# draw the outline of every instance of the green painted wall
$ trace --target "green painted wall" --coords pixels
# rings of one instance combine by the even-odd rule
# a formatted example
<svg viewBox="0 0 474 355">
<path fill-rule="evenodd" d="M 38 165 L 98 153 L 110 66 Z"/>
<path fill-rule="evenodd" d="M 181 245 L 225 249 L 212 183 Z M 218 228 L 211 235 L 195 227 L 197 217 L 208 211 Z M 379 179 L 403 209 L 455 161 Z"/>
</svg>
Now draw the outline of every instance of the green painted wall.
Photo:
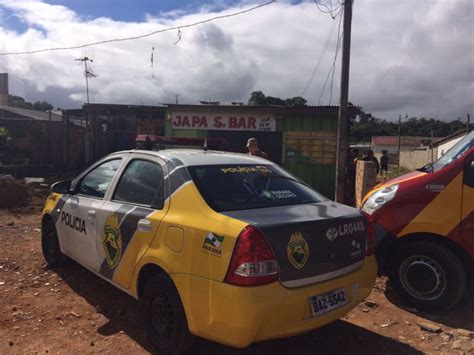
<svg viewBox="0 0 474 355">
<path fill-rule="evenodd" d="M 282 150 L 283 166 L 292 173 L 300 178 L 328 198 L 333 199 L 335 191 L 335 182 L 336 168 L 335 164 L 314 164 L 297 157 L 288 158 L 285 138 L 285 134 L 283 134 Z M 314 131 L 337 132 L 337 115 L 301 115 L 295 114 L 293 115 L 286 115 L 277 117 L 276 130 L 285 132 L 290 131 Z M 169 121 L 165 122 L 165 132 L 166 136 L 178 137 L 207 138 L 207 130 L 173 130 Z"/>
<path fill-rule="evenodd" d="M 335 188 L 336 164 L 314 164 L 301 157 L 296 156 L 292 157 L 287 154 L 286 140 L 284 134 L 283 151 L 283 166 L 288 170 L 300 178 L 328 198 L 333 199 L 335 192 Z M 281 130 L 286 132 L 291 131 L 314 131 L 337 132 L 337 115 L 326 115 L 322 116 L 306 115 L 287 115 L 277 120 L 277 130 Z"/>
<path fill-rule="evenodd" d="M 167 120 L 166 122 L 165 120 L 165 136 L 170 137 L 179 137 L 200 138 L 206 138 L 207 136 L 207 130 L 206 130 L 176 129 L 173 130 L 171 127 L 171 123 Z"/>
</svg>

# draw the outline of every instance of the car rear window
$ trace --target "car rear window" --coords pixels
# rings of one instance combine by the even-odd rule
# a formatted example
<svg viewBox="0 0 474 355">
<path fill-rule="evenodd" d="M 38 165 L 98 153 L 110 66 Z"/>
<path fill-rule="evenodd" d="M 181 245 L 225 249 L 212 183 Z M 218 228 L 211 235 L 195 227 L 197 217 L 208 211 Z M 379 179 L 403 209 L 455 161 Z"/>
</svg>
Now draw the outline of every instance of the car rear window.
<svg viewBox="0 0 474 355">
<path fill-rule="evenodd" d="M 276 165 L 210 165 L 208 166 L 200 166 L 188 167 L 189 172 L 201 194 L 211 208 L 218 212 L 265 208 L 281 206 L 314 203 L 327 200 L 325 197 L 316 192 L 293 176 Z"/>
</svg>

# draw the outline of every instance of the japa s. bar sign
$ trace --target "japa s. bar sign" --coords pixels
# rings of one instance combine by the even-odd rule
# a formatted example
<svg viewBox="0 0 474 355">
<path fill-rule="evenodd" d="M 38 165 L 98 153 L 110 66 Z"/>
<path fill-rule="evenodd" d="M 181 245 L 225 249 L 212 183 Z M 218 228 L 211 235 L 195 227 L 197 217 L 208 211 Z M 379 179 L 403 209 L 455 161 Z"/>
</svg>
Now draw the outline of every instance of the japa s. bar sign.
<svg viewBox="0 0 474 355">
<path fill-rule="evenodd" d="M 209 130 L 228 130 L 251 131 L 276 131 L 276 121 L 274 116 L 270 115 L 258 115 L 236 114 L 221 114 L 215 113 L 211 114 L 199 113 L 172 113 L 171 118 L 171 124 L 173 129 L 186 129 Z"/>
</svg>

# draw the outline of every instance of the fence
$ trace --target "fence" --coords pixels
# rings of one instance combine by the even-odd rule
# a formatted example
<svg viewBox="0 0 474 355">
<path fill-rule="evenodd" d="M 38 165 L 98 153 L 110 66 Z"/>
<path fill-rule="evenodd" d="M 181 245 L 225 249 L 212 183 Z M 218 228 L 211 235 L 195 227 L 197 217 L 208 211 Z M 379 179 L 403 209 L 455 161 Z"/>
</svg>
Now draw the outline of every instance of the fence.
<svg viewBox="0 0 474 355">
<path fill-rule="evenodd" d="M 435 148 L 432 150 L 428 148 L 426 149 L 420 149 L 408 151 L 400 151 L 400 166 L 406 168 L 410 170 L 415 170 L 424 166 L 428 164 L 437 159 L 437 149 Z"/>
</svg>

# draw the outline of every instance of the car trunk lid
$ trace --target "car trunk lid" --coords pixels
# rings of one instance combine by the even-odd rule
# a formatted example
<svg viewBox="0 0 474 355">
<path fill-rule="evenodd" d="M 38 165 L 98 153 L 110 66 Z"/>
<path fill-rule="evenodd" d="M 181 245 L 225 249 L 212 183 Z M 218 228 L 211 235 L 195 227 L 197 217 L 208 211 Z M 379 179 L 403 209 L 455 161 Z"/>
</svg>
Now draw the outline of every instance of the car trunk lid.
<svg viewBox="0 0 474 355">
<path fill-rule="evenodd" d="M 364 260 L 367 235 L 365 218 L 359 211 L 351 207 L 330 201 L 318 203 L 278 207 L 272 208 L 224 212 L 225 215 L 247 222 L 253 225 L 261 230 L 274 252 L 280 267 L 280 282 L 286 287 L 292 288 L 320 282 L 340 276 L 350 272 L 361 266 Z"/>
</svg>

